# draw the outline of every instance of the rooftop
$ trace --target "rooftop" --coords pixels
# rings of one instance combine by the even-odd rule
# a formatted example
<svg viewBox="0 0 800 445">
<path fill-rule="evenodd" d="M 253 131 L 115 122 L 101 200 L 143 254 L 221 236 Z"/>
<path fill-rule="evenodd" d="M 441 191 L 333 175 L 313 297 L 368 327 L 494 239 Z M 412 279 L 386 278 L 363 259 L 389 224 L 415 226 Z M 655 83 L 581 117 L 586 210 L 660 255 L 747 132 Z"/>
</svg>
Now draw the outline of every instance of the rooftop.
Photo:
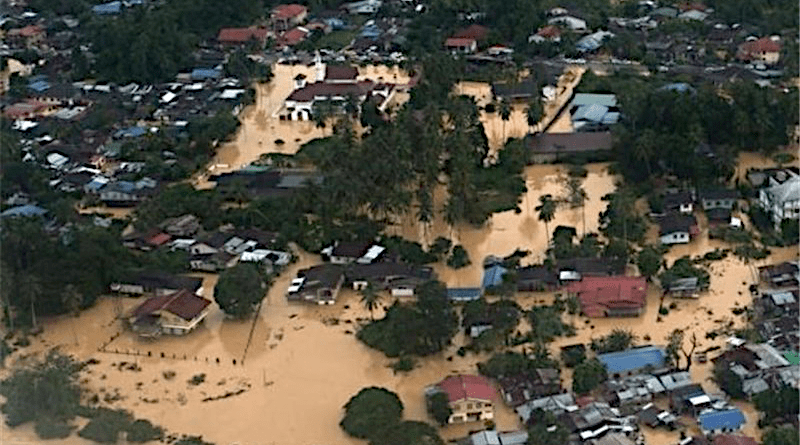
<svg viewBox="0 0 800 445">
<path fill-rule="evenodd" d="M 598 354 L 597 358 L 605 367 L 609 374 L 630 372 L 648 367 L 659 368 L 663 367 L 665 363 L 665 355 L 662 348 L 654 346 L 645 346 L 624 351 L 602 354 Z"/>
<path fill-rule="evenodd" d="M 437 384 L 438 388 L 447 394 L 450 403 L 454 403 L 463 400 L 469 399 L 476 400 L 493 401 L 496 397 L 496 392 L 489 380 L 481 376 L 475 375 L 466 375 L 460 374 L 453 376 L 449 376 Z"/>
<path fill-rule="evenodd" d="M 729 410 L 716 411 L 700 414 L 697 418 L 699 424 L 703 430 L 708 431 L 720 430 L 724 429 L 729 430 L 735 430 L 742 426 L 746 421 L 743 413 L 737 409 L 727 409 Z"/>
</svg>

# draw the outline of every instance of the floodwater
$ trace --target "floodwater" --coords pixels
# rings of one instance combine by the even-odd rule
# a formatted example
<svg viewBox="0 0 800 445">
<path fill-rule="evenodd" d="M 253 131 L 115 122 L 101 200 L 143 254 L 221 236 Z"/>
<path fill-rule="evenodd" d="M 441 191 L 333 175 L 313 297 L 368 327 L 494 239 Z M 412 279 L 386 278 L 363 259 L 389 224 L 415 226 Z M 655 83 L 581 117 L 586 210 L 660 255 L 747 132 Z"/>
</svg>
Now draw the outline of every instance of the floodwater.
<svg viewBox="0 0 800 445">
<path fill-rule="evenodd" d="M 305 143 L 313 139 L 330 135 L 331 131 L 329 124 L 326 128 L 318 128 L 313 121 L 282 121 L 275 116 L 285 100 L 294 89 L 293 80 L 298 74 L 303 74 L 311 81 L 316 78 L 315 66 L 277 64 L 272 66 L 274 77 L 270 82 L 256 85 L 256 99 L 254 104 L 245 108 L 240 117 L 242 124 L 234 139 L 222 145 L 208 168 L 209 173 L 220 173 L 236 170 L 257 160 L 263 153 L 274 153 L 293 154 Z M 369 79 L 378 82 L 405 84 L 409 81 L 409 75 L 397 67 L 375 66 L 359 67 L 359 80 Z M 402 100 L 407 99 L 407 95 L 399 93 L 389 106 L 396 106 Z"/>
<path fill-rule="evenodd" d="M 489 255 L 506 256 L 518 249 L 528 250 L 532 252 L 522 263 L 539 263 L 544 260 L 548 237 L 545 224 L 538 220 L 538 213 L 535 209 L 541 196 L 549 194 L 556 199 L 566 197 L 565 182 L 567 178 L 567 168 L 562 165 L 534 165 L 524 168 L 525 181 L 528 191 L 522 197 L 522 201 L 519 205 L 521 212 L 510 211 L 494 214 L 483 227 L 475 227 L 468 224 L 458 224 L 453 227 L 446 223 L 440 211 L 430 224 L 420 224 L 413 214 L 406 215 L 395 225 L 388 229 L 389 233 L 396 234 L 425 245 L 432 243 L 439 236 L 449 238 L 456 244 L 462 244 L 469 253 L 472 265 L 455 271 L 443 265 L 435 266 L 440 279 L 452 286 L 475 287 L 480 285 L 483 259 Z M 598 232 L 599 214 L 606 208 L 606 202 L 600 199 L 605 195 L 614 191 L 616 177 L 608 172 L 608 163 L 598 163 L 586 165 L 588 173 L 582 184 L 588 196 L 584 208 L 572 208 L 567 204 L 560 204 L 554 218 L 548 225 L 551 234 L 558 225 L 574 226 L 580 236 L 584 231 L 584 217 L 586 232 Z M 441 208 L 444 204 L 445 192 L 442 187 L 435 195 L 436 203 Z"/>
</svg>

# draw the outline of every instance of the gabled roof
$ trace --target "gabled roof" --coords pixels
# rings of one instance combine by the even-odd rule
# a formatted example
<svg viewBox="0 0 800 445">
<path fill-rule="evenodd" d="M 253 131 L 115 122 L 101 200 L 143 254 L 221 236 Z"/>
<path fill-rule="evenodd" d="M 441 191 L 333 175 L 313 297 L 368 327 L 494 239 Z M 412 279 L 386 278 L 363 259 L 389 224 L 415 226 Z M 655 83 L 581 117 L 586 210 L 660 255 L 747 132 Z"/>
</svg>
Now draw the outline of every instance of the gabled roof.
<svg viewBox="0 0 800 445">
<path fill-rule="evenodd" d="M 659 219 L 659 235 L 662 236 L 678 232 L 690 233 L 692 227 L 697 225 L 697 221 L 693 215 L 671 214 Z"/>
<path fill-rule="evenodd" d="M 460 374 L 448 377 L 436 385 L 447 394 L 449 402 L 452 403 L 467 399 L 493 401 L 496 397 L 496 392 L 490 381 L 481 376 Z"/>
<path fill-rule="evenodd" d="M 354 67 L 345 65 L 329 65 L 331 64 L 325 66 L 325 80 L 355 80 L 358 75 L 358 69 Z"/>
<path fill-rule="evenodd" d="M 712 444 L 715 445 L 759 445 L 753 438 L 746 436 L 735 435 L 725 434 L 714 436 Z"/>
<path fill-rule="evenodd" d="M 708 190 L 704 190 L 700 192 L 701 199 L 706 200 L 719 200 L 738 199 L 738 191 L 731 189 L 710 189 Z"/>
<path fill-rule="evenodd" d="M 163 311 L 168 312 L 181 318 L 188 321 L 192 320 L 201 314 L 212 302 L 183 289 L 171 294 L 162 296 L 151 297 L 146 300 L 131 313 L 131 317 L 137 318 L 154 315 L 158 312 Z"/>
<path fill-rule="evenodd" d="M 308 102 L 318 98 L 328 98 L 336 96 L 346 97 L 350 95 L 358 97 L 365 95 L 374 89 L 374 82 L 368 80 L 355 83 L 338 83 L 316 82 L 308 84 L 304 87 L 293 91 L 286 100 L 302 102 Z"/>
<path fill-rule="evenodd" d="M 611 108 L 617 106 L 617 100 L 616 95 L 612 94 L 590 93 L 576 93 L 573 98 L 571 105 L 572 107 L 596 104 L 605 106 Z"/>
<path fill-rule="evenodd" d="M 582 312 L 589 317 L 603 316 L 608 309 L 639 308 L 644 307 L 647 287 L 646 279 L 643 277 L 610 276 L 612 277 L 584 277 L 581 281 L 570 284 L 568 291 L 577 294 L 580 301 Z"/>
<path fill-rule="evenodd" d="M 762 37 L 762 38 L 755 40 L 742 43 L 739 47 L 740 52 L 745 55 L 751 55 L 774 52 L 780 52 L 781 48 L 780 42 L 774 41 L 767 37 Z"/>
<path fill-rule="evenodd" d="M 478 41 L 485 39 L 488 34 L 489 30 L 485 27 L 477 24 L 473 24 L 466 28 L 459 31 L 455 33 L 452 37 L 457 38 L 465 38 L 472 39 Z"/>
<path fill-rule="evenodd" d="M 219 42 L 228 43 L 245 43 L 251 40 L 256 40 L 263 41 L 266 39 L 268 32 L 266 28 L 248 27 L 250 28 L 222 28 L 219 32 L 217 39 Z"/>
<path fill-rule="evenodd" d="M 273 18 L 278 19 L 287 19 L 295 17 L 303 14 L 307 12 L 307 8 L 305 6 L 297 4 L 281 4 L 283 5 L 278 5 L 273 8 L 271 14 Z"/>
<path fill-rule="evenodd" d="M 610 132 L 585 132 L 583 133 L 545 133 L 526 138 L 529 147 L 534 154 L 562 153 L 564 154 L 607 150 L 611 150 L 613 140 Z"/>
<path fill-rule="evenodd" d="M 656 369 L 663 367 L 665 363 L 665 354 L 662 348 L 654 346 L 645 346 L 624 351 L 601 354 L 597 354 L 597 359 L 605 366 L 608 374 L 623 373 L 638 370 L 650 366 Z"/>
<path fill-rule="evenodd" d="M 473 38 L 462 38 L 452 37 L 445 40 L 445 46 L 449 48 L 458 48 L 470 46 L 474 45 L 477 41 Z"/>
<path fill-rule="evenodd" d="M 32 204 L 28 204 L 7 209 L 1 213 L 0 212 L 0 217 L 32 217 L 41 216 L 47 213 L 47 210 Z"/>
<path fill-rule="evenodd" d="M 484 289 L 502 284 L 504 275 L 509 271 L 504 267 L 500 265 L 494 265 L 484 270 L 484 273 L 482 281 L 482 287 Z"/>
</svg>

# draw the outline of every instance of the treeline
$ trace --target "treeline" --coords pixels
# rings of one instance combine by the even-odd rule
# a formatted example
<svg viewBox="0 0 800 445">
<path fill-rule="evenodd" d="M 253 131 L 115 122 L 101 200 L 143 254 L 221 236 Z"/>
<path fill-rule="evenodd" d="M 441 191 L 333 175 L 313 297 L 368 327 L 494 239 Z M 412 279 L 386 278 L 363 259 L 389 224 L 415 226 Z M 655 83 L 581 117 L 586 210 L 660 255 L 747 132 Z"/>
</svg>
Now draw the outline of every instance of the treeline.
<svg viewBox="0 0 800 445">
<path fill-rule="evenodd" d="M 617 139 L 614 149 L 619 171 L 630 182 L 639 183 L 655 175 L 671 174 L 700 186 L 727 179 L 733 174 L 736 157 L 742 150 L 770 152 L 790 142 L 791 132 L 798 119 L 797 89 L 787 92 L 775 89 L 763 88 L 749 82 L 736 82 L 724 91 L 706 85 L 684 92 L 671 91 L 651 84 L 644 88 L 627 88 L 617 92 L 623 114 L 620 125 L 615 129 Z"/>
</svg>

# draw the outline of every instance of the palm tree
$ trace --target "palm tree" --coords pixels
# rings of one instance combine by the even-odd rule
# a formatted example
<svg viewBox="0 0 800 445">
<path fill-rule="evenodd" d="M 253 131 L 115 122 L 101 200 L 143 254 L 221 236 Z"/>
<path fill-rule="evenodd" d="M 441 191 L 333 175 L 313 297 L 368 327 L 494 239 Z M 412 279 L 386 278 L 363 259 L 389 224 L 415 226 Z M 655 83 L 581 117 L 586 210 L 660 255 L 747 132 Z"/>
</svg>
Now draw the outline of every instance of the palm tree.
<svg viewBox="0 0 800 445">
<path fill-rule="evenodd" d="M 499 113 L 503 123 L 502 129 L 503 133 L 503 143 L 505 143 L 506 136 L 505 131 L 505 124 L 510 118 L 512 112 L 510 104 L 507 100 L 503 99 L 499 105 Z"/>
<path fill-rule="evenodd" d="M 568 178 L 566 184 L 568 192 L 568 200 L 572 208 L 573 207 L 580 207 L 582 212 L 583 235 L 585 236 L 586 232 L 585 219 L 585 203 L 588 198 L 586 191 L 582 187 L 580 178 Z"/>
<path fill-rule="evenodd" d="M 546 227 L 546 233 L 548 244 L 549 246 L 550 239 L 549 226 L 549 222 L 554 219 L 555 212 L 557 207 L 556 202 L 550 194 L 546 194 L 539 198 L 540 204 L 534 209 L 539 212 L 538 217 L 539 220 L 544 222 Z"/>
<path fill-rule="evenodd" d="M 651 157 L 655 154 L 658 149 L 658 138 L 656 134 L 653 130 L 647 129 L 642 132 L 642 134 L 635 140 L 634 155 L 638 161 L 644 162 L 649 176 L 650 178 L 652 176 L 651 165 Z"/>
<path fill-rule="evenodd" d="M 533 99 L 528 105 L 526 109 L 526 113 L 527 121 L 529 129 L 533 127 L 543 118 L 544 112 L 542 104 L 540 99 Z"/>
<path fill-rule="evenodd" d="M 374 320 L 373 311 L 378 307 L 381 298 L 380 294 L 376 291 L 371 283 L 361 290 L 361 294 L 362 296 L 361 301 L 364 305 L 364 307 L 370 311 L 370 316 L 371 320 Z"/>
</svg>

